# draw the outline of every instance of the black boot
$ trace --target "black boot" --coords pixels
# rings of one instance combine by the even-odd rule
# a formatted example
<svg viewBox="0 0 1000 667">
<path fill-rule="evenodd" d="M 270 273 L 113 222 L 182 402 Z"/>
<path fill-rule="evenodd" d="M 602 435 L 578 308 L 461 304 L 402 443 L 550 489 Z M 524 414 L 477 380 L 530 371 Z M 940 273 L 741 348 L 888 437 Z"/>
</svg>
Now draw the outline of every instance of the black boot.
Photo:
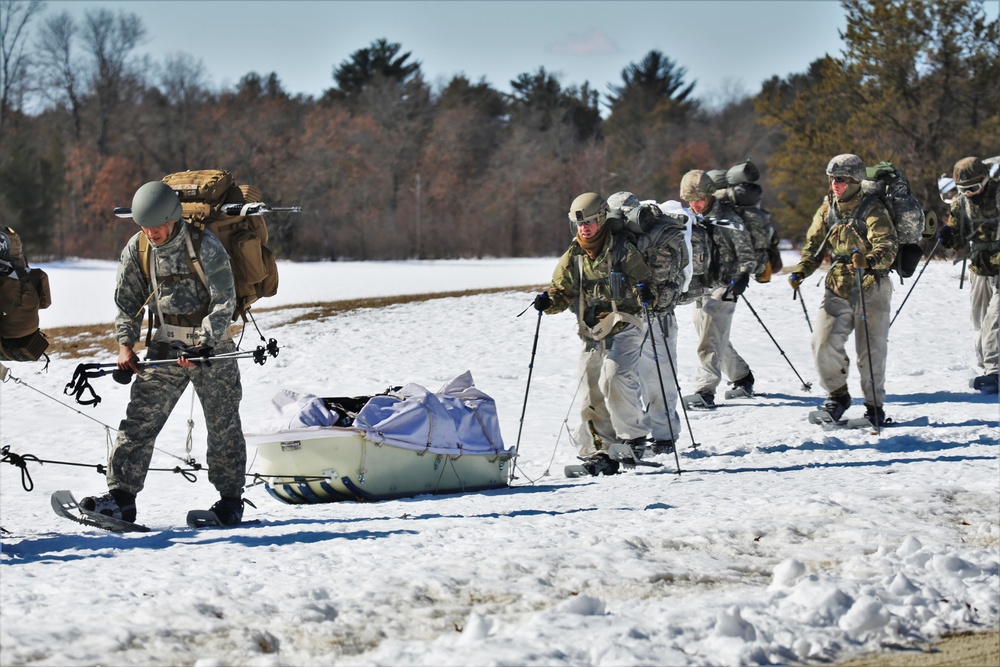
<svg viewBox="0 0 1000 667">
<path fill-rule="evenodd" d="M 747 397 L 753 396 L 754 392 L 754 385 L 755 379 L 752 372 L 748 372 L 748 374 L 742 378 L 736 381 L 731 383 L 734 391 L 737 390 L 742 390 Z"/>
<path fill-rule="evenodd" d="M 839 421 L 851 404 L 851 397 L 847 394 L 843 394 L 838 396 L 832 396 L 828 397 L 823 405 L 820 409 L 829 413 L 834 421 Z"/>
<path fill-rule="evenodd" d="M 892 423 L 892 418 L 886 418 L 883 408 L 866 403 L 865 406 L 866 410 L 865 417 L 873 426 L 883 426 Z"/>
<path fill-rule="evenodd" d="M 593 476 L 597 476 L 601 474 L 608 475 L 613 475 L 618 473 L 620 468 L 619 462 L 613 460 L 604 453 L 599 453 L 582 464 L 589 474 Z"/>
<path fill-rule="evenodd" d="M 136 514 L 135 495 L 116 489 L 100 496 L 84 497 L 79 504 L 82 509 L 129 522 L 135 522 Z"/>
<path fill-rule="evenodd" d="M 240 497 L 226 497 L 224 496 L 209 509 L 216 515 L 220 524 L 227 526 L 233 526 L 241 523 L 244 509 L 244 504 L 254 505 Z"/>
</svg>

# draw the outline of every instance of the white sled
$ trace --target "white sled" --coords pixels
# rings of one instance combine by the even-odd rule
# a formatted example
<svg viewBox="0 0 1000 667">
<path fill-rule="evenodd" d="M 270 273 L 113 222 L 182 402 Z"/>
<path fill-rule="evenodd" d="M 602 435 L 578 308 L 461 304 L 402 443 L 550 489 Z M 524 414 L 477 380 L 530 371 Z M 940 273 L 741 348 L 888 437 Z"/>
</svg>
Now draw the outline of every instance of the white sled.
<svg viewBox="0 0 1000 667">
<path fill-rule="evenodd" d="M 246 435 L 248 444 L 257 448 L 258 474 L 273 498 L 292 504 L 381 500 L 427 494 L 456 493 L 506 487 L 509 483 L 513 450 L 503 448 L 493 399 L 473 387 L 471 376 L 467 371 L 434 394 L 414 383 L 377 396 L 348 399 L 326 399 L 284 391 L 271 401 L 278 414 L 264 421 L 261 433 Z"/>
</svg>

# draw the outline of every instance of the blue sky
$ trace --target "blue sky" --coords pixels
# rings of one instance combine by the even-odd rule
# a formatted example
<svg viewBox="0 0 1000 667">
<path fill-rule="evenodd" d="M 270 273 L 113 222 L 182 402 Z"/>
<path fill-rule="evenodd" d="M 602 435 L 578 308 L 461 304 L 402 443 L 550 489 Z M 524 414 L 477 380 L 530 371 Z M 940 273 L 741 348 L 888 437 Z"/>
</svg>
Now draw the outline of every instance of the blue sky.
<svg viewBox="0 0 1000 667">
<path fill-rule="evenodd" d="M 563 86 L 587 82 L 598 91 L 606 94 L 608 83 L 621 83 L 621 70 L 656 48 L 687 70 L 686 81 L 696 81 L 695 95 L 709 102 L 721 100 L 734 89 L 753 94 L 766 78 L 804 71 L 809 63 L 827 53 L 840 54 L 839 32 L 844 26 L 843 10 L 834 0 L 738 1 L 604 1 L 600 0 L 526 1 L 389 1 L 367 2 L 310 0 L 171 1 L 48 1 L 45 16 L 67 10 L 79 18 L 87 8 L 102 7 L 133 12 L 142 19 L 150 35 L 137 52 L 150 54 L 156 63 L 172 52 L 184 52 L 202 61 L 210 83 L 216 86 L 232 85 L 248 72 L 277 73 L 286 91 L 317 96 L 332 85 L 333 68 L 380 37 L 401 44 L 421 66 L 427 81 L 438 86 L 461 72 L 474 81 L 484 78 L 494 87 L 507 93 L 511 79 L 542 66 L 559 76 Z"/>
</svg>

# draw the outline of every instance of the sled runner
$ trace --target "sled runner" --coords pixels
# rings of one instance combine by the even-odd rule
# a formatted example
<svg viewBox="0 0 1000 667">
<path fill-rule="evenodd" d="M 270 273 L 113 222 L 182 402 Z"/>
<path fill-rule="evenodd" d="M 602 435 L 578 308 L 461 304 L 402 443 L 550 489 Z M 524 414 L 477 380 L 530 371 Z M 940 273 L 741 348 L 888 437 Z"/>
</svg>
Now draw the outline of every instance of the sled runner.
<svg viewBox="0 0 1000 667">
<path fill-rule="evenodd" d="M 509 481 L 513 450 L 503 447 L 494 401 L 473 386 L 471 373 L 465 372 L 434 393 L 414 383 L 372 397 L 324 398 L 284 391 L 271 400 L 275 414 L 262 422 L 262 433 L 246 434 L 248 444 L 257 447 L 259 466 L 257 475 L 265 481 L 268 492 L 279 501 L 291 504 L 381 500 L 427 494 L 455 493 L 507 487 Z"/>
</svg>

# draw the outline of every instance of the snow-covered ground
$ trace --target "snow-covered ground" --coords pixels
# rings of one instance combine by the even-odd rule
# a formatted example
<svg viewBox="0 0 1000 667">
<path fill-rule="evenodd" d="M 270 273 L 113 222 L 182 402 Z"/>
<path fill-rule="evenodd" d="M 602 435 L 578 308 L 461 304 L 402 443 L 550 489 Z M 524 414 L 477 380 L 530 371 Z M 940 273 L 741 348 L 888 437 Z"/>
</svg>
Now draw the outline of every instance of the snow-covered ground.
<svg viewBox="0 0 1000 667">
<path fill-rule="evenodd" d="M 369 395 L 409 381 L 434 389 L 468 369 L 479 388 L 496 399 L 506 446 L 514 446 L 527 390 L 517 475 L 510 489 L 359 504 L 283 505 L 255 485 L 245 495 L 258 506 L 245 516 L 261 522 L 226 531 L 192 531 L 183 524 L 187 509 L 206 508 L 217 498 L 203 473 L 193 484 L 170 472 L 151 472 L 138 500 L 139 518 L 152 532 L 120 536 L 79 526 L 53 515 L 49 493 L 67 487 L 79 497 L 106 489 L 96 470 L 127 403 L 128 389 L 107 378 L 92 381 L 104 400 L 97 408 L 66 408 L 62 391 L 80 360 L 54 359 L 46 374 L 39 364 L 11 364 L 13 378 L 0 386 L 0 443 L 14 453 L 50 460 L 26 466 L 34 489 L 26 492 L 19 469 L 0 466 L 0 521 L 5 529 L 0 567 L 0 662 L 4 665 L 722 665 L 840 661 L 887 646 L 907 646 L 957 632 L 1000 629 L 1000 403 L 972 392 L 967 383 L 975 374 L 966 290 L 958 291 L 959 266 L 932 261 L 891 330 L 887 412 L 897 423 L 876 436 L 866 431 L 825 431 L 806 422 L 806 413 L 824 398 L 818 385 L 808 394 L 792 369 L 815 384 L 806 319 L 782 275 L 769 285 L 752 284 L 746 295 L 786 357 L 745 307 L 737 311 L 733 340 L 756 374 L 759 398 L 723 401 L 716 411 L 689 413 L 691 429 L 681 435 L 680 475 L 672 455 L 657 458 L 665 467 L 600 478 L 565 479 L 561 469 L 576 460 L 563 428 L 577 425 L 575 321 L 568 313 L 542 318 L 530 389 L 526 381 L 537 320 L 529 292 L 508 292 L 368 309 L 291 323 L 304 309 L 261 311 L 257 323 L 283 347 L 276 360 L 243 366 L 245 428 L 252 431 L 273 395 L 282 388 L 328 396 Z M 281 264 L 281 294 L 261 306 L 394 294 L 546 283 L 556 259 L 453 262 Z M 113 263 L 47 265 L 55 303 L 42 326 L 112 320 Z M 153 468 L 173 468 L 184 453 L 186 422 L 193 409 L 193 456 L 204 462 L 204 427 L 199 407 L 184 395 L 158 442 Z M 690 306 L 679 309 L 678 373 L 683 389 L 691 389 L 695 365 Z M 819 273 L 802 287 L 811 320 L 820 301 Z M 862 415 L 860 387 L 851 352 L 852 417 Z M 895 280 L 895 313 L 910 285 Z"/>
</svg>

